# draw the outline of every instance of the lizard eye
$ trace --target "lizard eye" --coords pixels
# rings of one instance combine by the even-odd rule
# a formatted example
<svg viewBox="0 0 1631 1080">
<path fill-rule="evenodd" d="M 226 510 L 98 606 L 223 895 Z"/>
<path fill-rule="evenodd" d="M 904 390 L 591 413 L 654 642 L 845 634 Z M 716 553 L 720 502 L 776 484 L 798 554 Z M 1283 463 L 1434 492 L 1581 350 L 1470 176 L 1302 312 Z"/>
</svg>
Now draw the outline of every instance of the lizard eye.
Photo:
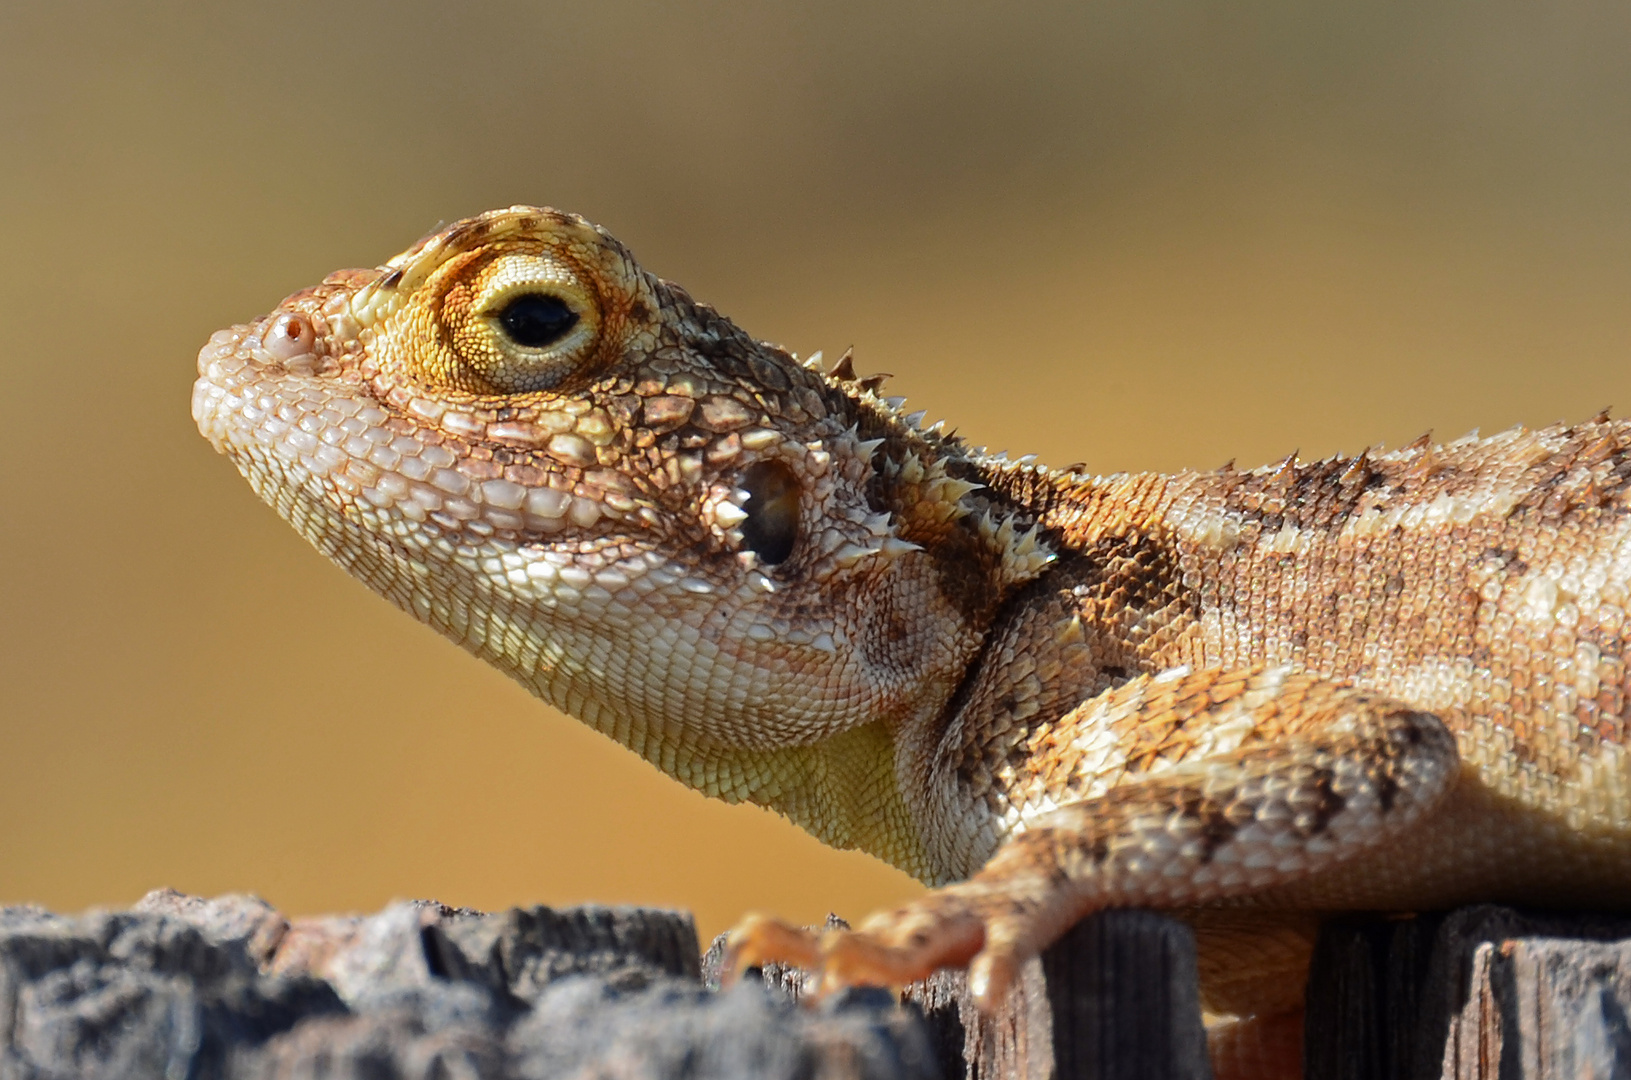
<svg viewBox="0 0 1631 1080">
<path fill-rule="evenodd" d="M 800 486 L 796 477 L 788 467 L 778 462 L 758 462 L 745 470 L 740 486 L 750 494 L 743 507 L 747 516 L 740 527 L 744 545 L 769 566 L 784 562 L 791 554 L 798 537 L 799 523 Z"/>
<path fill-rule="evenodd" d="M 479 392 L 508 394 L 550 390 L 593 363 L 600 337 L 601 313 L 596 292 L 574 265 L 549 253 L 532 254 L 511 251 L 483 263 L 470 276 L 451 285 L 442 299 L 441 315 L 457 360 L 444 377 L 455 386 Z"/>
<path fill-rule="evenodd" d="M 515 344 L 528 348 L 545 348 L 561 340 L 579 322 L 579 316 L 565 301 L 554 295 L 542 293 L 524 293 L 508 301 L 498 313 L 498 320 L 504 331 Z"/>
</svg>

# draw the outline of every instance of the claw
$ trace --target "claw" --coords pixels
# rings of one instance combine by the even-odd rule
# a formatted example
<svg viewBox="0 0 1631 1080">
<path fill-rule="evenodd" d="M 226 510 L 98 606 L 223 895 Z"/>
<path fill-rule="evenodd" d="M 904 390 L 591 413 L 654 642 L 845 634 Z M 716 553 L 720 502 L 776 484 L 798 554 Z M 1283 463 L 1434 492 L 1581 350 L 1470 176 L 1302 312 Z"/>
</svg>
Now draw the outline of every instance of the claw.
<svg viewBox="0 0 1631 1080">
<path fill-rule="evenodd" d="M 847 985 L 901 986 L 927 977 L 940 967 L 964 965 L 982 948 L 986 933 L 984 921 L 970 912 L 936 917 L 918 911 L 908 915 L 898 913 L 874 917 L 860 931 L 828 931 L 822 938 L 822 985 L 834 988 Z"/>
<path fill-rule="evenodd" d="M 748 913 L 728 936 L 723 960 L 722 985 L 731 986 L 749 969 L 774 961 L 815 970 L 821 966 L 821 935 L 762 913 Z"/>
<path fill-rule="evenodd" d="M 994 922 L 978 903 L 956 895 L 952 888 L 934 895 L 934 899 L 872 916 L 860 929 L 837 927 L 820 930 L 801 928 L 764 914 L 750 914 L 728 935 L 722 982 L 730 986 L 748 969 L 771 961 L 798 966 L 817 974 L 814 997 L 819 998 L 853 985 L 900 987 L 926 978 L 942 967 L 970 966 L 970 985 L 979 1008 L 988 1014 L 998 1008 L 1017 978 L 1023 962 L 1030 954 L 1024 933 Z"/>
<path fill-rule="evenodd" d="M 968 987 L 978 1011 L 989 1016 L 996 1012 L 1017 980 L 1024 960 L 1007 949 L 984 949 L 968 966 Z"/>
</svg>

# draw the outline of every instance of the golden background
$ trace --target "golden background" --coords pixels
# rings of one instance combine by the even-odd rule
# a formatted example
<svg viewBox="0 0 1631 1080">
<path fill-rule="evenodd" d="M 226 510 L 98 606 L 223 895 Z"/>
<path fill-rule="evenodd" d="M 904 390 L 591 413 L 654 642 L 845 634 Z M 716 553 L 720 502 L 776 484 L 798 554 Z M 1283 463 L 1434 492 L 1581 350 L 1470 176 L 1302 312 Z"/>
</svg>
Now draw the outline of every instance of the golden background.
<svg viewBox="0 0 1631 1080">
<path fill-rule="evenodd" d="M 374 908 L 395 896 L 487 907 L 593 899 L 691 907 L 706 936 L 753 907 L 813 920 L 830 909 L 855 917 L 916 887 L 869 857 L 829 852 L 768 813 L 712 804 L 540 703 L 355 585 L 307 548 L 197 436 L 187 412 L 195 351 L 215 328 L 253 316 L 336 267 L 380 263 L 438 222 L 518 201 L 557 205 L 602 221 L 654 270 L 799 353 L 855 345 L 859 364 L 978 442 L 1104 471 L 1258 464 L 1299 448 L 1304 456 L 1586 416 L 1631 399 L 1631 10 L 1621 2 L 1210 3 L 1122 0 L 1049 4 L 494 3 L 6 4 L 0 18 L 0 902 L 128 904 L 150 887 L 254 891 L 293 912 Z"/>
</svg>

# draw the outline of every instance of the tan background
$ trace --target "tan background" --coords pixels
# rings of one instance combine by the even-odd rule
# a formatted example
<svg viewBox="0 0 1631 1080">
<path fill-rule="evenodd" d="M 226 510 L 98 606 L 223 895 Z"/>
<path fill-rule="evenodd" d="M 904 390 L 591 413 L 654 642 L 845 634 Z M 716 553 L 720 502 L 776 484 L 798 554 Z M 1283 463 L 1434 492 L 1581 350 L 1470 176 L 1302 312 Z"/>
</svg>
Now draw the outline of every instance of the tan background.
<svg viewBox="0 0 1631 1080">
<path fill-rule="evenodd" d="M 428 896 L 481 907 L 594 899 L 691 906 L 709 934 L 751 906 L 811 919 L 909 896 L 911 882 L 861 855 L 831 853 L 765 812 L 711 804 L 545 707 L 353 584 L 308 549 L 196 435 L 187 412 L 194 353 L 213 328 L 254 315 L 337 266 L 379 263 L 439 221 L 522 200 L 574 209 L 604 222 L 652 268 L 800 353 L 856 345 L 859 362 L 979 442 L 1106 470 L 1257 464 L 1299 448 L 1305 456 L 1588 415 L 1631 398 L 1631 5 L 1605 2 L 1214 3 L 1155 0 L 1048 4 L 440 3 L 4 4 L 0 19 L 0 902 L 125 903 L 158 884 L 204 893 L 250 889 L 295 912 L 374 907 L 395 896 Z"/>
</svg>

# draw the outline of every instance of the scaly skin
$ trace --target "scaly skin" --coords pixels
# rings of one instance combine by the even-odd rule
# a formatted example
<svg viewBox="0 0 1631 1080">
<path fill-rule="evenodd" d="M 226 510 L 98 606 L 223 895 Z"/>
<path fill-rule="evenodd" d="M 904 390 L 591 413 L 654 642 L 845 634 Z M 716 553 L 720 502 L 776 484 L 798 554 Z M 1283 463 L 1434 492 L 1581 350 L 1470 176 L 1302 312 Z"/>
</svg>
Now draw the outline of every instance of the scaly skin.
<svg viewBox="0 0 1631 1080">
<path fill-rule="evenodd" d="M 1089 910 L 1126 903 L 1179 909 L 1197 926 L 1206 1001 L 1214 1010 L 1265 1017 L 1297 1008 L 1311 936 L 1323 912 L 1440 907 L 1475 900 L 1624 907 L 1631 882 L 1631 770 L 1626 753 L 1631 425 L 1609 420 L 1253 470 L 1092 477 L 992 458 L 906 415 L 844 361 L 829 373 L 749 336 L 678 288 L 646 273 L 603 231 L 571 215 L 520 207 L 457 223 L 376 270 L 341 271 L 254 322 L 215 334 L 200 356 L 192 409 L 202 431 L 313 545 L 383 596 L 683 782 L 714 796 L 773 807 L 830 845 L 862 848 L 941 888 L 850 933 L 810 934 L 755 917 L 734 938 L 739 964 L 775 956 L 823 967 L 829 981 L 908 982 L 945 963 L 967 963 L 983 1001 L 999 997 L 1019 964 Z"/>
</svg>

